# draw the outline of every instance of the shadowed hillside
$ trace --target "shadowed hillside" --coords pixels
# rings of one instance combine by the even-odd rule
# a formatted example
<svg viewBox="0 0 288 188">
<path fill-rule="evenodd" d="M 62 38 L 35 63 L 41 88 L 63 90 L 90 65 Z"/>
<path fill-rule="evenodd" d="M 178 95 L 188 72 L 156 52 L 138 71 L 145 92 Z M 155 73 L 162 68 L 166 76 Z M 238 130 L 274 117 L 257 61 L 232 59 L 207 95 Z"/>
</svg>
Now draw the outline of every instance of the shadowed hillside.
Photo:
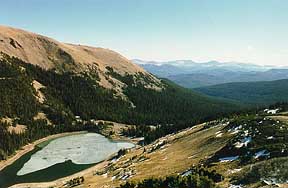
<svg viewBox="0 0 288 188">
<path fill-rule="evenodd" d="M 288 102 L 288 82 L 287 78 L 282 80 L 271 81 L 261 82 L 256 82 L 230 83 L 212 86 L 194 89 L 195 91 L 199 91 L 200 93 L 216 97 L 219 97 L 233 100 L 243 102 L 241 103 L 258 104 L 262 105 L 265 104 L 272 104 L 278 102 Z"/>
</svg>

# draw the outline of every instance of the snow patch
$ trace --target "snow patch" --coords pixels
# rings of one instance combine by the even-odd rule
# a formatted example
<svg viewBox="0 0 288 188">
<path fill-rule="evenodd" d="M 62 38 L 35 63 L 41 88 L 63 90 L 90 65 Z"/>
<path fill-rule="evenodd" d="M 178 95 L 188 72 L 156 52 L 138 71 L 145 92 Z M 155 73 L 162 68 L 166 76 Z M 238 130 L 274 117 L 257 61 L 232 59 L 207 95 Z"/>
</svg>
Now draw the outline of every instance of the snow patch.
<svg viewBox="0 0 288 188">
<path fill-rule="evenodd" d="M 244 146 L 247 147 L 248 143 L 249 143 L 253 140 L 252 139 L 250 136 L 248 137 L 243 138 L 240 142 L 237 142 L 233 145 L 237 148 L 240 148 Z"/>
<path fill-rule="evenodd" d="M 240 157 L 238 156 L 229 156 L 231 157 L 227 157 L 221 158 L 218 160 L 221 162 L 228 162 L 236 160 Z"/>
<path fill-rule="evenodd" d="M 274 114 L 278 113 L 280 109 L 278 108 L 276 109 L 265 109 L 264 112 L 268 114 Z"/>
<path fill-rule="evenodd" d="M 216 138 L 221 137 L 222 137 L 223 133 L 220 131 L 219 131 L 215 133 L 216 136 L 214 137 L 218 137 Z"/>
<path fill-rule="evenodd" d="M 229 133 L 233 135 L 238 133 L 238 131 L 239 133 L 242 128 L 242 125 L 240 125 L 234 128 L 229 129 L 228 132 L 231 132 Z"/>
<path fill-rule="evenodd" d="M 255 154 L 254 158 L 256 159 L 263 156 L 268 156 L 271 154 L 266 150 L 262 150 L 256 153 Z"/>
<path fill-rule="evenodd" d="M 232 184 L 228 187 L 231 188 L 243 188 L 243 186 L 241 185 L 235 185 Z"/>
</svg>

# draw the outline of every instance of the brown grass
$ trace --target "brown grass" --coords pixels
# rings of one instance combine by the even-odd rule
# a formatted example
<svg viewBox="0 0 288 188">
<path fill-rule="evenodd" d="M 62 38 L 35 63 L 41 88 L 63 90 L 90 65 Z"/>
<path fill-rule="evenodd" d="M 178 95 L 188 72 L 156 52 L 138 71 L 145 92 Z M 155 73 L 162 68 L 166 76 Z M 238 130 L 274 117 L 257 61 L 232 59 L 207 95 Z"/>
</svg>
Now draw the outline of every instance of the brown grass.
<svg viewBox="0 0 288 188">
<path fill-rule="evenodd" d="M 175 174 L 181 173 L 193 166 L 205 161 L 210 156 L 214 154 L 218 150 L 223 147 L 229 138 L 228 136 L 224 136 L 217 138 L 215 137 L 215 133 L 222 130 L 224 126 L 219 126 L 201 131 L 204 125 L 199 125 L 191 129 L 189 129 L 174 135 L 170 135 L 160 139 L 157 141 L 145 147 L 146 152 L 142 147 L 133 150 L 123 157 L 118 161 L 110 166 L 113 170 L 104 171 L 108 174 L 106 177 L 90 174 L 85 175 L 85 179 L 86 179 L 84 187 L 109 187 L 118 186 L 125 181 L 115 179 L 113 182 L 112 177 L 125 172 L 130 171 L 135 174 L 128 180 L 137 181 L 151 177 L 163 177 Z M 167 143 L 160 148 L 150 153 L 151 149 L 163 141 Z M 144 157 L 148 159 L 140 162 L 139 159 Z"/>
<path fill-rule="evenodd" d="M 0 26 L 0 50 L 9 55 L 17 57 L 24 61 L 41 67 L 45 69 L 50 69 L 60 67 L 64 67 L 60 64 L 64 63 L 66 68 L 75 72 L 81 72 L 93 69 L 97 71 L 101 79 L 100 83 L 103 87 L 111 89 L 113 86 L 110 82 L 116 83 L 115 88 L 119 90 L 120 87 L 118 81 L 114 79 L 106 76 L 107 66 L 112 67 L 117 72 L 122 75 L 129 74 L 133 75 L 140 72 L 153 78 L 155 82 L 159 83 L 159 80 L 148 73 L 142 68 L 119 54 L 109 49 L 99 48 L 81 45 L 62 43 L 53 39 L 33 33 L 22 30 L 4 26 Z M 64 60 L 59 57 L 59 50 L 68 53 L 74 61 L 74 64 L 63 62 Z M 12 40 L 15 45 L 10 45 Z"/>
<path fill-rule="evenodd" d="M 15 126 L 8 126 L 7 129 L 8 132 L 13 133 L 20 134 L 25 132 L 27 128 L 27 126 L 26 125 L 22 125 L 18 124 Z"/>
<path fill-rule="evenodd" d="M 288 121 L 288 116 L 281 115 L 278 115 L 274 116 L 267 116 L 272 119 L 281 121 L 282 122 L 287 123 Z"/>
</svg>

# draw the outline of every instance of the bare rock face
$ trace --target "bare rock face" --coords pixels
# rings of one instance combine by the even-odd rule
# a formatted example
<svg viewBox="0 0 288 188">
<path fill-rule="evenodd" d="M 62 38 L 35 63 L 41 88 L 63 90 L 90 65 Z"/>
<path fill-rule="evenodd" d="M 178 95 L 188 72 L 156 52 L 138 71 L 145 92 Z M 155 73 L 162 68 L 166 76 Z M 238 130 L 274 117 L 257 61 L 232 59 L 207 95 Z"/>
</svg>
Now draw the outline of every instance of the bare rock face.
<svg viewBox="0 0 288 188">
<path fill-rule="evenodd" d="M 62 43 L 50 38 L 40 35 L 22 30 L 4 26 L 0 26 L 0 52 L 3 52 L 11 56 L 14 56 L 28 63 L 42 67 L 44 69 L 52 69 L 58 72 L 89 73 L 97 74 L 99 84 L 105 88 L 112 89 L 119 93 L 121 93 L 123 87 L 125 87 L 125 83 L 124 83 L 116 77 L 110 74 L 111 69 L 116 73 L 123 76 L 130 75 L 137 77 L 138 74 L 148 78 L 149 82 L 143 79 L 144 85 L 147 85 L 147 88 L 161 89 L 161 85 L 159 80 L 147 72 L 142 68 L 114 51 L 108 49 L 100 48 L 78 45 Z"/>
</svg>

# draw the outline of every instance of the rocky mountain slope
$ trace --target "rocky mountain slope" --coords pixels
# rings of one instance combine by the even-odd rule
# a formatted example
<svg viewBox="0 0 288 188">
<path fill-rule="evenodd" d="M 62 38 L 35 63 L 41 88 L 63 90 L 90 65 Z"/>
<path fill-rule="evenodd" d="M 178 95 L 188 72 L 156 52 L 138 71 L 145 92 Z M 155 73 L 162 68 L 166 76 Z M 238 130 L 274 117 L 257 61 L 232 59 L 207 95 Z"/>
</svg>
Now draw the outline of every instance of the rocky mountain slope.
<svg viewBox="0 0 288 188">
<path fill-rule="evenodd" d="M 159 83 L 159 80 L 147 73 L 144 69 L 139 66 L 134 64 L 124 57 L 117 53 L 108 49 L 91 47 L 87 46 L 63 43 L 47 37 L 23 30 L 4 26 L 0 26 L 0 50 L 6 54 L 17 57 L 23 61 L 40 67 L 47 70 L 54 69 L 58 72 L 65 72 L 69 71 L 78 73 L 96 71 L 99 77 L 99 83 L 102 87 L 118 90 L 122 88 L 125 84 L 116 78 L 107 76 L 108 69 L 106 68 L 112 67 L 114 71 L 123 76 L 127 74 L 132 75 L 142 74 L 150 78 L 152 82 L 146 84 L 153 84 L 149 87 L 157 87 L 153 82 Z"/>
</svg>

